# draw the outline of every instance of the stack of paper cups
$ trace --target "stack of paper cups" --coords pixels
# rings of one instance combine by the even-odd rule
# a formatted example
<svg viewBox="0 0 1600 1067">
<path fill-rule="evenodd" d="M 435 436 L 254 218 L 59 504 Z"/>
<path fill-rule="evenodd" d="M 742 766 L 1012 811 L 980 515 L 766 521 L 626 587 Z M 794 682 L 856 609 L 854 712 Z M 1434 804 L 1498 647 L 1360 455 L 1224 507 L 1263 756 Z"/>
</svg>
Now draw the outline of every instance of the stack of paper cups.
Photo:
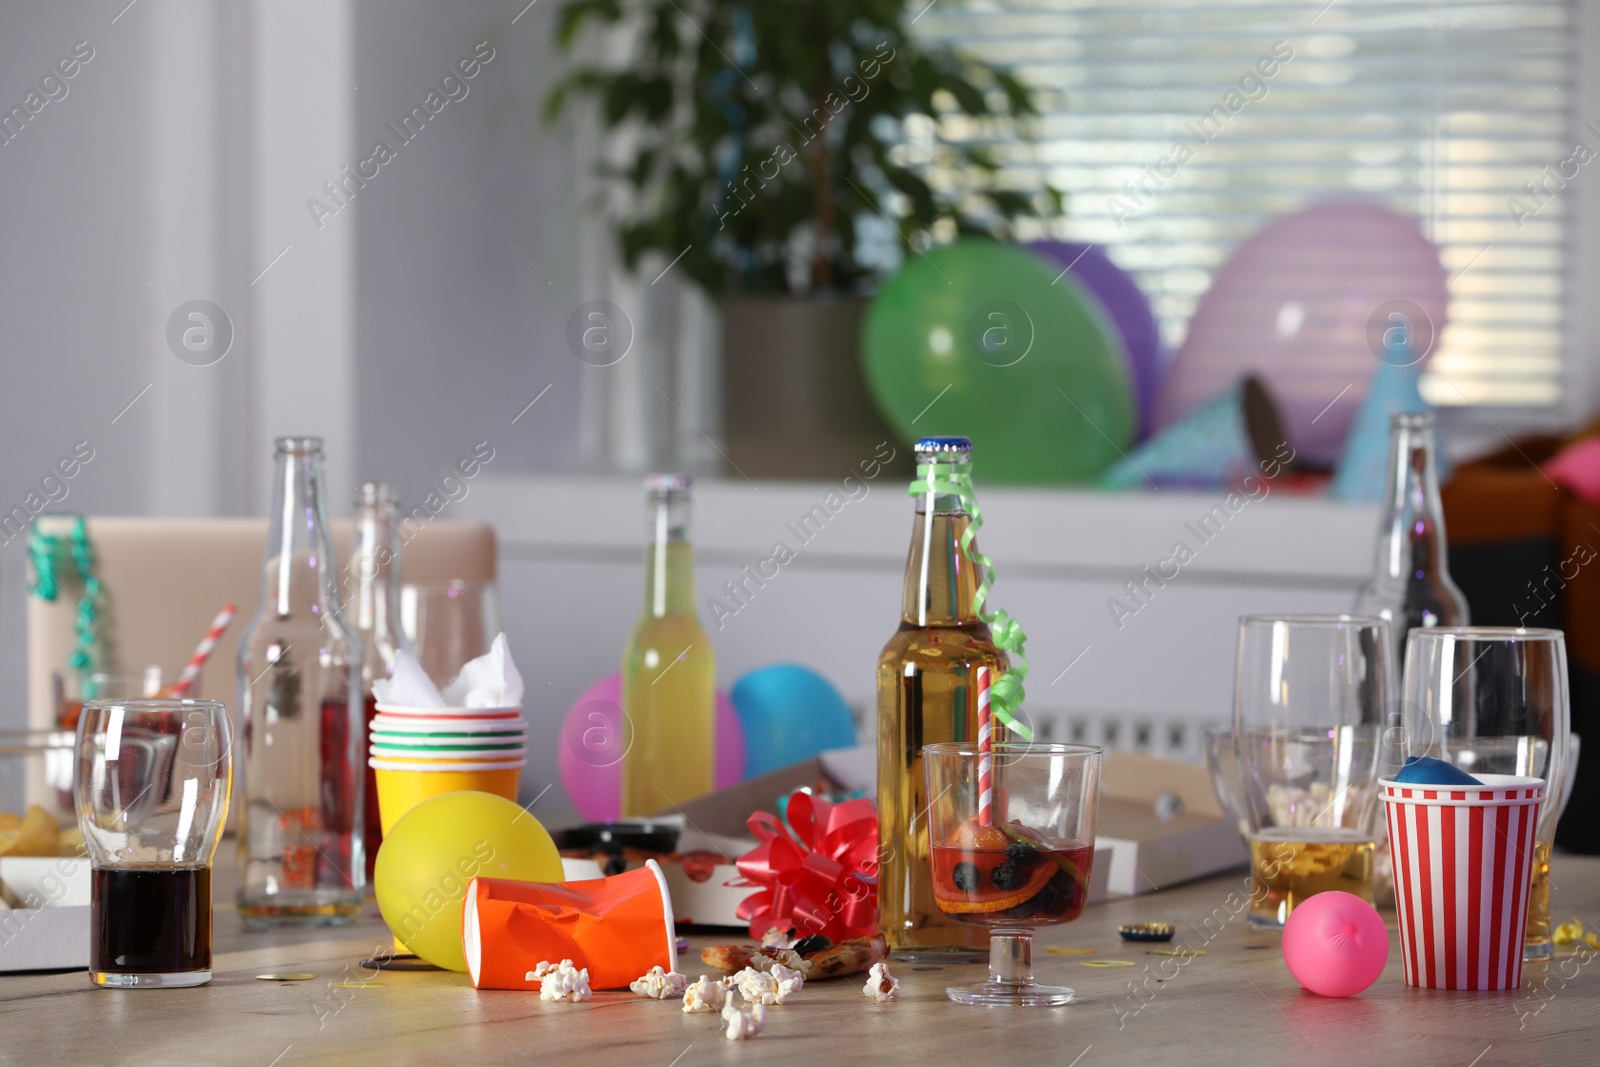
<svg viewBox="0 0 1600 1067">
<path fill-rule="evenodd" d="M 1535 830 L 1545 786 L 1543 779 L 1482 773 L 1479 785 L 1427 785 L 1381 780 L 1395 874 L 1395 892 L 1406 984 L 1427 989 L 1500 990 L 1520 987 Z"/>
<path fill-rule="evenodd" d="M 404 814 L 421 801 L 443 793 L 464 789 L 488 792 L 516 800 L 522 768 L 525 764 L 527 727 L 519 708 L 407 708 L 379 704 L 370 729 L 369 764 L 375 771 L 382 829 L 385 835 Z"/>
</svg>

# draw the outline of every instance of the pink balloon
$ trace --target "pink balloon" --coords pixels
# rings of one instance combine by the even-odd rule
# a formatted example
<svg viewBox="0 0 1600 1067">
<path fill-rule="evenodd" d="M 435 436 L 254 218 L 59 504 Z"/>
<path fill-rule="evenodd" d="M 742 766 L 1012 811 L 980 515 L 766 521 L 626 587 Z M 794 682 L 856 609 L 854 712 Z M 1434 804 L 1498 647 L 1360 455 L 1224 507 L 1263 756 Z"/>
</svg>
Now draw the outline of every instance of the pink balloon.
<svg viewBox="0 0 1600 1067">
<path fill-rule="evenodd" d="M 1216 274 L 1192 317 L 1185 340 L 1164 380 L 1155 407 L 1156 430 L 1164 429 L 1234 385 L 1248 371 L 1262 377 L 1278 405 L 1291 442 L 1302 459 L 1330 465 L 1336 462 L 1385 345 L 1384 330 L 1404 323 L 1416 354 L 1426 360 L 1446 325 L 1447 280 L 1436 246 L 1424 236 L 1413 219 L 1368 202 L 1341 201 L 1321 204 L 1271 222 L 1237 248 Z"/>
<path fill-rule="evenodd" d="M 1387 962 L 1389 947 L 1388 933 L 1376 908 L 1359 897 L 1339 890 L 1316 894 L 1295 906 L 1282 932 L 1284 959 L 1294 977 L 1309 991 L 1326 997 L 1348 997 L 1367 989 L 1379 978 Z"/>
<path fill-rule="evenodd" d="M 621 673 L 617 671 L 600 680 L 580 695 L 565 717 L 562 729 L 558 757 L 561 780 L 575 807 L 585 819 L 594 822 L 612 821 L 621 818 L 621 761 L 625 751 L 626 738 L 623 726 Z M 716 691 L 716 724 L 715 785 L 719 790 L 742 781 L 746 762 L 745 736 L 735 708 L 721 690 Z"/>
</svg>

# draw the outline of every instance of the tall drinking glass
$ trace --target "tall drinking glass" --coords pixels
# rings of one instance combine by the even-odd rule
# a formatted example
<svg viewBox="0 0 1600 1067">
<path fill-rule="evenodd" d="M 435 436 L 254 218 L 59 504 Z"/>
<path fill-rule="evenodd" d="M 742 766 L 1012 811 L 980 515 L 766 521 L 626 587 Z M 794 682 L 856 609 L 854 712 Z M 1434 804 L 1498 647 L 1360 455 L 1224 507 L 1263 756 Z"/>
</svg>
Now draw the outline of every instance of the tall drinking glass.
<svg viewBox="0 0 1600 1067">
<path fill-rule="evenodd" d="M 1093 746 L 1010 742 L 993 744 L 986 771 L 976 742 L 949 742 L 926 745 L 921 752 L 927 790 L 933 900 L 942 914 L 953 921 L 989 928 L 990 972 L 988 982 L 946 988 L 950 999 L 966 1004 L 1052 1006 L 1072 1002 L 1075 990 L 1036 982 L 1030 965 L 1033 928 L 1072 921 L 1081 914 L 1089 894 L 1102 751 Z M 979 782 L 988 772 L 990 804 L 984 806 Z"/>
<path fill-rule="evenodd" d="M 77 736 L 76 809 L 92 866 L 90 980 L 98 985 L 116 987 L 174 987 L 204 985 L 211 979 L 212 890 L 211 866 L 227 813 L 232 771 L 230 726 L 221 701 L 157 700 L 92 700 L 84 703 Z"/>
<path fill-rule="evenodd" d="M 1240 619 L 1235 674 L 1235 718 L 1240 786 L 1251 856 L 1251 923 L 1260 928 L 1281 929 L 1297 903 L 1321 891 L 1342 890 L 1374 901 L 1381 806 L 1377 784 L 1381 772 L 1396 770 L 1397 756 L 1388 749 L 1384 727 L 1394 692 L 1388 624 L 1380 619 L 1346 615 L 1247 616 Z"/>
<path fill-rule="evenodd" d="M 1560 630 L 1495 627 L 1416 629 L 1408 636 L 1403 705 L 1406 754 L 1443 759 L 1472 774 L 1484 773 L 1529 776 L 1546 779 L 1545 796 L 1535 832 L 1535 848 L 1524 954 L 1524 960 L 1548 959 L 1553 953 L 1549 908 L 1549 866 L 1553 839 L 1570 764 L 1570 709 L 1564 636 Z"/>
<path fill-rule="evenodd" d="M 432 581 L 409 581 L 402 584 L 400 591 L 400 613 L 401 627 L 425 671 L 438 687 L 442 688 L 452 681 L 467 662 L 488 652 L 495 638 L 501 631 L 501 611 L 497 585 L 492 582 L 451 579 Z"/>
</svg>

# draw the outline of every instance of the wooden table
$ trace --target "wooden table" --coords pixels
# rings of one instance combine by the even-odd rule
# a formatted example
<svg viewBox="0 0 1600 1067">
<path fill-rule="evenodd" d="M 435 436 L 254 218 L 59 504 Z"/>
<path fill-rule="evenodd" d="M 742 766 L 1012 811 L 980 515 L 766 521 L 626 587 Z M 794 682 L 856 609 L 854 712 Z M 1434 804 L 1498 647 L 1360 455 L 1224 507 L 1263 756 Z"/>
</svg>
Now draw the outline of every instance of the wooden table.
<svg viewBox="0 0 1600 1067">
<path fill-rule="evenodd" d="M 944 985 L 981 978 L 977 965 L 924 972 L 896 963 L 902 998 L 880 1008 L 861 995 L 861 979 L 809 984 L 792 1004 L 770 1009 L 767 1034 L 752 1042 L 727 1042 L 713 1015 L 684 1015 L 676 1002 L 650 1002 L 626 992 L 599 993 L 589 1004 L 548 1005 L 522 992 L 475 992 L 462 974 L 362 970 L 358 963 L 386 941 L 374 906 L 353 929 L 245 933 L 227 908 L 217 914 L 215 980 L 191 991 L 94 990 L 80 973 L 0 977 L 0 1063 L 107 1065 L 225 1064 L 284 1067 L 300 1064 L 573 1064 L 680 1065 L 718 1063 L 825 1066 L 837 1063 L 1090 1067 L 1116 1063 L 1389 1067 L 1411 1065 L 1600 1064 L 1600 960 L 1562 953 L 1554 964 L 1526 967 L 1522 990 L 1499 993 L 1428 992 L 1404 986 L 1396 953 L 1381 981 L 1361 997 L 1334 1001 L 1301 992 L 1282 963 L 1276 936 L 1251 933 L 1244 915 L 1229 917 L 1228 894 L 1244 890 L 1243 871 L 1154 895 L 1092 908 L 1076 923 L 1040 934 L 1035 969 L 1042 979 L 1076 986 L 1079 1002 L 1058 1009 L 970 1008 L 946 1000 Z M 1600 923 L 1600 859 L 1556 857 L 1554 915 Z M 1179 923 L 1178 940 L 1207 952 L 1182 964 L 1118 940 L 1117 924 L 1154 918 Z M 286 984 L 257 981 L 256 973 L 307 970 L 316 980 Z M 1048 945 L 1093 947 L 1093 958 L 1046 954 Z M 1082 959 L 1131 959 L 1133 967 L 1091 968 Z M 679 968 L 697 974 L 689 958 Z"/>
</svg>

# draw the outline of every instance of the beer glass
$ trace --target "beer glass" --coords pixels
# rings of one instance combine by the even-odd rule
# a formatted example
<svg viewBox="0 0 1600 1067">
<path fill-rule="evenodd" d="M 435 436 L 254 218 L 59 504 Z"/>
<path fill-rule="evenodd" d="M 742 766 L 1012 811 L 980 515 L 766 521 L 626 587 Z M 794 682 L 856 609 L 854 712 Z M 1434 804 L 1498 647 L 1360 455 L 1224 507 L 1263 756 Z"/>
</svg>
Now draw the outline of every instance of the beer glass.
<svg viewBox="0 0 1600 1067">
<path fill-rule="evenodd" d="M 1377 783 L 1381 773 L 1397 770 L 1398 754 L 1385 728 L 1395 692 L 1388 624 L 1380 619 L 1347 615 L 1287 615 L 1241 617 L 1236 657 L 1234 722 L 1241 798 L 1251 858 L 1251 923 L 1259 929 L 1281 929 L 1297 903 L 1319 892 L 1342 889 L 1370 902 L 1375 898 L 1381 807 Z"/>
<path fill-rule="evenodd" d="M 1549 865 L 1555 829 L 1562 808 L 1571 764 L 1570 706 L 1564 636 L 1560 630 L 1495 627 L 1414 629 L 1408 636 L 1403 703 L 1405 754 L 1443 759 L 1471 774 L 1504 774 L 1544 778 L 1545 799 L 1537 822 L 1524 960 L 1546 960 L 1553 954 L 1549 907 Z"/>
<path fill-rule="evenodd" d="M 177 987 L 203 985 L 211 980 L 212 860 L 223 830 L 231 783 L 230 729 L 224 705 L 214 700 L 91 700 L 84 703 L 77 734 L 76 810 L 91 862 L 91 982 L 110 987 Z"/>
</svg>

